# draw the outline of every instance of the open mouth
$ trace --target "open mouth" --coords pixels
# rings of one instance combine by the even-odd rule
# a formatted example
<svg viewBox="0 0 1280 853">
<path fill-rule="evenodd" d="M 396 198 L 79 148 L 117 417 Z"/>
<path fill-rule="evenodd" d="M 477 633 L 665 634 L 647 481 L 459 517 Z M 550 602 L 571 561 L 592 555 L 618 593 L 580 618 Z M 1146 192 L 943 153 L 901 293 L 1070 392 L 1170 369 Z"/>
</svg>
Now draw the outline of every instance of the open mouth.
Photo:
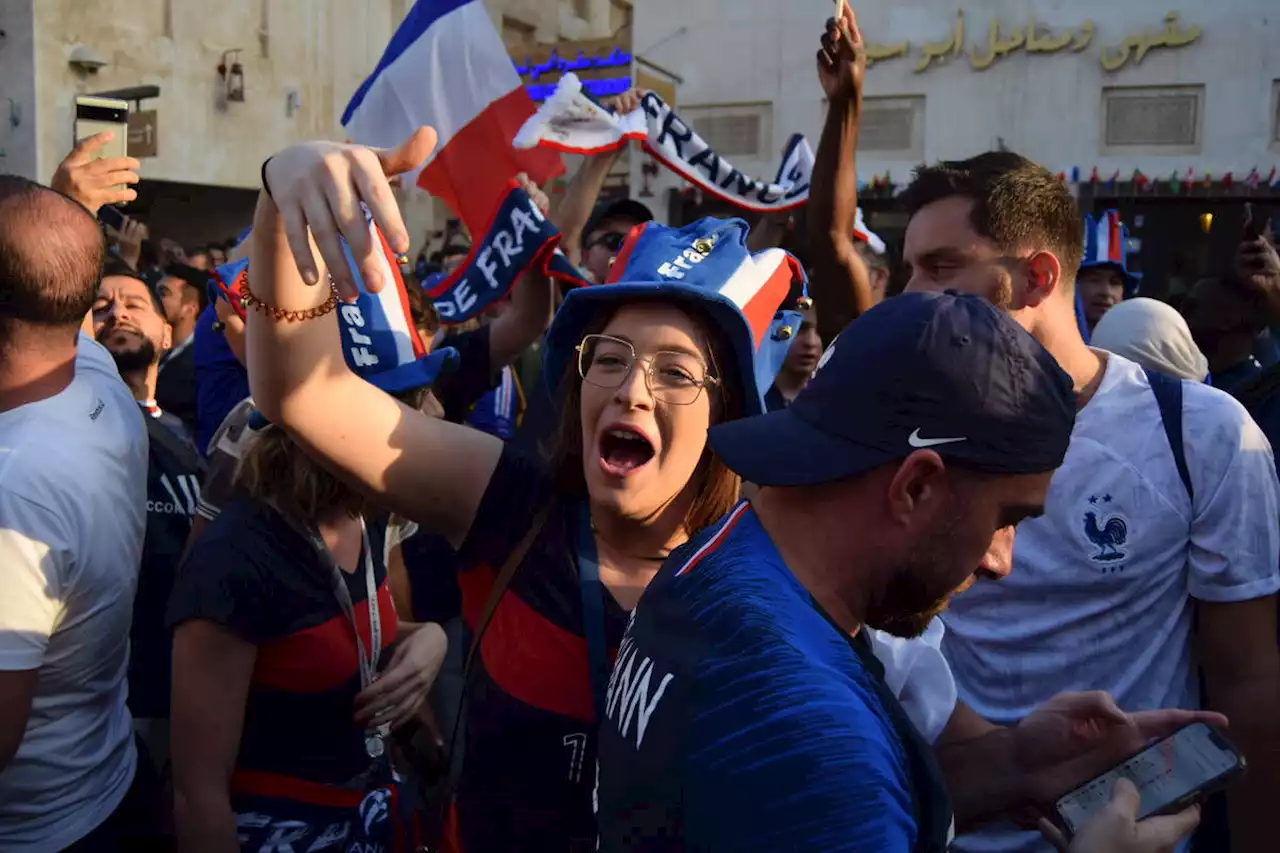
<svg viewBox="0 0 1280 853">
<path fill-rule="evenodd" d="M 610 476 L 625 477 L 639 470 L 652 460 L 655 454 L 655 449 L 646 436 L 634 429 L 620 426 L 607 429 L 600 437 L 598 441 L 601 468 Z"/>
</svg>

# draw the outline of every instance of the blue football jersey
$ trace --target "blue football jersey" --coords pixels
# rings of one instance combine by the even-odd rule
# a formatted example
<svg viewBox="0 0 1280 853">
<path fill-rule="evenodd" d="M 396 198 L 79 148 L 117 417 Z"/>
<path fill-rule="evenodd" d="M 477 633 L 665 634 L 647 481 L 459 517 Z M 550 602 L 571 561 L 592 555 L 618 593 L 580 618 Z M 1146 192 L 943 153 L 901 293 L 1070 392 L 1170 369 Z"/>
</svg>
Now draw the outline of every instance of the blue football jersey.
<svg viewBox="0 0 1280 853">
<path fill-rule="evenodd" d="M 746 502 L 674 554 L 648 588 L 631 618 L 608 688 L 605 721 L 599 735 L 598 819 L 602 851 L 865 851 L 869 853 L 946 850 L 951 828 L 951 810 L 930 747 L 920 738 L 883 682 L 883 671 L 863 638 L 850 639 L 830 620 L 790 571 Z"/>
</svg>

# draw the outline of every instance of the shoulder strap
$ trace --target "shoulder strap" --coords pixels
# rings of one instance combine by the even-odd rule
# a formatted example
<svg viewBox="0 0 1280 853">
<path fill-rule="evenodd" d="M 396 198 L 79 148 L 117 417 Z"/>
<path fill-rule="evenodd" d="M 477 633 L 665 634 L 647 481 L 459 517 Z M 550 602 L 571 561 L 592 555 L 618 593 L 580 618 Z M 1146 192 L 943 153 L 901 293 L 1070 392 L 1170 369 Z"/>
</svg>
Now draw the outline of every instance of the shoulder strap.
<svg viewBox="0 0 1280 853">
<path fill-rule="evenodd" d="M 549 502 L 535 516 L 528 531 L 509 555 L 495 579 L 479 619 L 476 624 L 464 663 L 461 695 L 459 699 L 447 752 L 451 764 L 457 752 L 459 736 L 466 708 L 474 661 L 486 631 L 516 571 L 544 526 L 551 508 Z M 457 781 L 457 773 L 450 771 L 443 789 L 437 793 L 434 818 L 437 832 L 444 826 L 446 813 Z"/>
<path fill-rule="evenodd" d="M 475 628 L 465 661 L 463 674 L 464 686 L 468 683 L 474 658 L 489 624 L 516 571 L 542 529 L 550 510 L 550 503 L 537 513 L 524 537 L 510 553 L 495 579 L 489 595 Z"/>
<path fill-rule="evenodd" d="M 1186 461 L 1182 427 L 1183 395 L 1182 380 L 1165 374 L 1143 368 L 1155 396 L 1169 444 L 1172 451 L 1177 469 L 1190 499 L 1194 500 L 1194 489 Z"/>
</svg>

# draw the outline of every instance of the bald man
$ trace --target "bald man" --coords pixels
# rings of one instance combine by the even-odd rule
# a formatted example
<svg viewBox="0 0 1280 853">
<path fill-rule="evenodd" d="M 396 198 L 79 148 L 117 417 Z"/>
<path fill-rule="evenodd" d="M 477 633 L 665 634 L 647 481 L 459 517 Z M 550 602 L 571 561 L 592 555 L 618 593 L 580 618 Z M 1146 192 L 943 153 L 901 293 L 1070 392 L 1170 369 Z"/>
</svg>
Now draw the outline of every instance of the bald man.
<svg viewBox="0 0 1280 853">
<path fill-rule="evenodd" d="M 6 851 L 119 850 L 139 795 L 130 796 L 138 763 L 126 698 L 129 628 L 145 525 L 147 442 L 142 416 L 106 350 L 80 331 L 96 296 L 104 257 L 103 239 L 93 216 L 78 201 L 19 177 L 0 174 L 0 848 Z"/>
</svg>

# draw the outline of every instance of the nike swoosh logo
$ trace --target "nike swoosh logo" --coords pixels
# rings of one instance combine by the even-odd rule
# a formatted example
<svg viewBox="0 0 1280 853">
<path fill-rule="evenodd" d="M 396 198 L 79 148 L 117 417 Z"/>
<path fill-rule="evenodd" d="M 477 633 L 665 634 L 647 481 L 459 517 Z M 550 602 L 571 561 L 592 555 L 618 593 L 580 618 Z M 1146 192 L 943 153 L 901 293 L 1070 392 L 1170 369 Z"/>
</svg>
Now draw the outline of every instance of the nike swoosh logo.
<svg viewBox="0 0 1280 853">
<path fill-rule="evenodd" d="M 959 442 L 967 440 L 965 437 L 928 439 L 920 437 L 920 430 L 917 428 L 908 438 L 909 445 L 915 448 L 922 449 Z"/>
</svg>

